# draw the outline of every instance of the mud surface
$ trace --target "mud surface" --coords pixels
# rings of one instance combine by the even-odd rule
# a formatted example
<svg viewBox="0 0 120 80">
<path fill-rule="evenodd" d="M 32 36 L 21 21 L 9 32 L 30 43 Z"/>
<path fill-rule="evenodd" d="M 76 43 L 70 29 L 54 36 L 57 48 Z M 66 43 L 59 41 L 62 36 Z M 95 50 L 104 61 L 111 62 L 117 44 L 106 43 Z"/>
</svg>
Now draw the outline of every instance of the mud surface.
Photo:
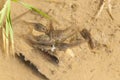
<svg viewBox="0 0 120 80">
<path fill-rule="evenodd" d="M 111 0 L 112 10 L 112 15 L 114 19 L 112 20 L 109 15 L 107 11 L 107 4 L 105 4 L 105 7 L 101 13 L 97 20 L 93 20 L 93 18 L 98 10 L 101 2 L 100 0 L 51 0 L 47 1 L 43 0 L 21 0 L 23 1 L 33 5 L 47 13 L 53 17 L 54 17 L 58 24 L 53 24 L 56 30 L 57 29 L 64 29 L 71 26 L 75 27 L 80 30 L 84 28 L 88 29 L 96 42 L 100 44 L 94 49 L 92 51 L 88 45 L 89 44 L 84 43 L 80 45 L 73 48 L 71 48 L 65 52 L 59 51 L 58 54 L 60 60 L 60 64 L 58 65 L 51 60 L 42 53 L 34 49 L 29 45 L 25 39 L 25 36 L 30 35 L 30 30 L 31 24 L 24 22 L 26 21 L 31 22 L 39 22 L 47 26 L 49 26 L 49 20 L 47 20 L 43 18 L 37 14 L 29 11 L 19 4 L 13 3 L 12 4 L 12 15 L 14 32 L 15 48 L 17 54 L 21 53 L 25 56 L 25 60 L 29 63 L 30 63 L 33 68 L 33 70 L 30 68 L 20 60 L 17 58 L 6 58 L 1 55 L 0 62 L 0 79 L 3 80 L 42 80 L 48 78 L 46 79 L 53 80 L 120 80 L 120 49 L 119 51 L 120 43 L 120 35 L 119 37 L 120 31 L 120 0 Z M 24 13 L 24 12 L 28 12 L 22 16 L 18 17 L 20 15 Z M 37 70 L 34 68 L 32 64 L 36 65 Z M 72 56 L 68 53 L 72 52 Z M 29 62 L 30 59 L 32 63 Z M 37 74 L 40 72 L 42 74 Z M 36 34 L 38 33 L 33 33 Z"/>
</svg>

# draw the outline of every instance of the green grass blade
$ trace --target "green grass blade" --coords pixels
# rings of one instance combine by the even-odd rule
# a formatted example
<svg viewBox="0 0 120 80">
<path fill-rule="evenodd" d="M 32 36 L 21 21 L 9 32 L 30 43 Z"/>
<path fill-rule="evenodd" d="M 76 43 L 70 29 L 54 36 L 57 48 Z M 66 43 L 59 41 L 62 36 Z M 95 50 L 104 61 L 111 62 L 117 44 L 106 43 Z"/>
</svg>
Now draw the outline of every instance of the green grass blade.
<svg viewBox="0 0 120 80">
<path fill-rule="evenodd" d="M 23 2 L 19 0 L 13 0 L 11 1 L 18 2 L 27 8 L 39 14 L 45 18 L 53 21 L 58 24 L 59 24 L 56 20 L 46 13 L 39 9 L 38 9 L 31 5 Z"/>
<path fill-rule="evenodd" d="M 12 24 L 10 12 L 10 7 L 11 5 L 10 4 L 8 5 L 7 18 L 9 29 L 9 35 L 10 39 L 9 37 L 10 40 L 9 40 L 11 44 L 11 47 L 10 44 L 9 45 L 12 49 L 12 54 L 14 54 L 14 44 L 13 33 Z"/>
<path fill-rule="evenodd" d="M 0 28 L 4 20 L 5 14 L 6 16 L 7 5 L 9 4 L 9 0 L 7 0 L 2 9 L 0 12 Z"/>
<path fill-rule="evenodd" d="M 33 6 L 26 3 L 20 2 L 22 5 L 31 10 L 34 11 L 44 17 L 48 19 L 51 19 L 51 16 L 50 16 L 44 12 L 34 7 Z"/>
<path fill-rule="evenodd" d="M 41 10 L 36 8 L 29 4 L 23 2 L 19 0 L 13 0 L 11 1 L 18 2 L 27 8 L 35 12 L 48 19 L 51 19 L 51 16 L 50 16 Z"/>
<path fill-rule="evenodd" d="M 11 1 L 17 2 L 20 0 L 13 0 Z"/>
</svg>

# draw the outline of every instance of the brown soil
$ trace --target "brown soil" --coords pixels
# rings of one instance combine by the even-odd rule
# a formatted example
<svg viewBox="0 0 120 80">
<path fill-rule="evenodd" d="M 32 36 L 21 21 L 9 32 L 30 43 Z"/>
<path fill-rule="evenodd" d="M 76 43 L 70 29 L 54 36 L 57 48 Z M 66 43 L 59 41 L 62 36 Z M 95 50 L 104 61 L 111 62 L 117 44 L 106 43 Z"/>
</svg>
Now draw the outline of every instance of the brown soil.
<svg viewBox="0 0 120 80">
<path fill-rule="evenodd" d="M 25 38 L 26 35 L 29 35 L 30 27 L 32 27 L 31 24 L 26 23 L 23 21 L 30 21 L 39 22 L 47 26 L 49 21 L 43 18 L 37 14 L 35 13 L 29 12 L 24 15 L 20 17 L 17 17 L 28 10 L 19 4 L 13 3 L 12 4 L 12 14 L 14 33 L 15 47 L 16 53 L 21 53 L 25 55 L 26 59 L 31 61 L 39 70 L 44 75 L 51 80 L 120 80 L 120 53 L 119 49 L 120 45 L 120 35 L 119 37 L 120 31 L 120 0 L 111 0 L 112 10 L 112 15 L 114 19 L 112 20 L 107 12 L 107 5 L 106 3 L 105 7 L 100 15 L 96 21 L 91 18 L 95 16 L 95 15 L 98 10 L 99 6 L 101 0 L 53 0 L 50 2 L 43 0 L 21 0 L 23 1 L 33 5 L 38 8 L 46 12 L 54 18 L 60 24 L 53 24 L 56 29 L 63 29 L 68 27 L 71 26 L 78 28 L 81 30 L 84 28 L 88 29 L 92 35 L 92 36 L 100 45 L 95 48 L 95 49 L 91 50 L 87 44 L 85 43 L 75 47 L 71 49 L 67 52 L 65 53 L 61 52 L 57 52 L 59 53 L 60 64 L 58 65 L 53 64 L 47 57 L 41 54 L 37 51 L 36 51 L 31 47 L 29 45 L 26 41 Z M 42 76 L 37 74 L 27 66 L 19 60 L 16 58 L 10 59 L 12 58 L 6 58 L 1 55 L 0 62 L 0 79 L 3 80 L 43 80 Z M 68 52 L 73 50 L 74 56 L 69 56 Z"/>
</svg>

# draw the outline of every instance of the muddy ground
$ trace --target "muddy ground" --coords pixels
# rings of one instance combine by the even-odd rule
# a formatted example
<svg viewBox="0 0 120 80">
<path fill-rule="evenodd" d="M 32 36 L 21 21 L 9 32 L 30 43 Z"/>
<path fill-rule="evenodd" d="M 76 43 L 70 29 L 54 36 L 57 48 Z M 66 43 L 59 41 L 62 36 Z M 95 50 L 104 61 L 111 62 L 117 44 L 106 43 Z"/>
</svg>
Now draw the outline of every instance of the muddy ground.
<svg viewBox="0 0 120 80">
<path fill-rule="evenodd" d="M 91 50 L 87 43 L 84 43 L 78 46 L 69 49 L 72 51 L 74 55 L 72 56 L 69 55 L 69 51 L 64 53 L 60 52 L 59 53 L 60 64 L 58 65 L 55 64 L 51 61 L 45 56 L 40 54 L 39 51 L 34 50 L 25 40 L 25 36 L 30 34 L 30 27 L 32 27 L 32 25 L 28 23 L 25 23 L 25 21 L 29 21 L 38 22 L 48 26 L 49 20 L 47 20 L 43 18 L 37 14 L 29 11 L 25 15 L 18 17 L 20 15 L 28 10 L 26 9 L 22 6 L 20 4 L 12 3 L 12 14 L 14 33 L 15 47 L 16 53 L 21 53 L 25 55 L 26 59 L 31 61 L 34 65 L 35 64 L 38 69 L 43 75 L 39 74 L 38 74 L 33 70 L 32 70 L 18 59 L 16 58 L 6 58 L 1 55 L 0 62 L 0 79 L 3 80 L 43 80 L 44 77 L 46 77 L 50 80 L 120 80 L 120 50 L 119 52 L 120 44 L 120 35 L 119 37 L 120 31 L 120 0 L 111 0 L 112 9 L 112 13 L 113 19 L 111 19 L 107 11 L 107 3 L 106 3 L 104 8 L 99 17 L 95 21 L 93 18 L 98 10 L 100 4 L 102 0 L 54 0 L 50 0 L 50 2 L 46 0 L 21 0 L 23 1 L 33 5 L 38 8 L 42 10 L 52 16 L 59 23 L 57 24 L 53 24 L 56 30 L 57 29 L 64 29 L 71 26 L 75 27 L 80 30 L 84 28 L 88 29 L 90 32 L 93 38 L 96 42 L 100 44 L 96 48 L 92 49 Z"/>
</svg>

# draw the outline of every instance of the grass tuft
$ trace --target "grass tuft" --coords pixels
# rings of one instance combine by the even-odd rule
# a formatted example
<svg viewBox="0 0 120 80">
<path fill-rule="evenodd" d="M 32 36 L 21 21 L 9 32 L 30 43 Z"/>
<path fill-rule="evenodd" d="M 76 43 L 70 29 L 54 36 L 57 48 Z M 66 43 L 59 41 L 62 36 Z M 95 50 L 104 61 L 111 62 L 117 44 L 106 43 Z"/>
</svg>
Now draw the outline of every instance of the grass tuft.
<svg viewBox="0 0 120 80">
<path fill-rule="evenodd" d="M 10 8 L 11 4 L 11 0 L 6 0 L 6 1 L 1 11 L 0 12 L 0 28 L 2 29 L 2 33 L 3 45 L 3 49 L 4 53 L 6 53 L 8 57 L 9 55 L 10 54 L 15 55 L 13 54 L 14 52 L 14 46 L 13 33 L 11 19 L 10 14 L 11 6 Z M 11 48 L 9 47 L 12 46 Z"/>
</svg>

